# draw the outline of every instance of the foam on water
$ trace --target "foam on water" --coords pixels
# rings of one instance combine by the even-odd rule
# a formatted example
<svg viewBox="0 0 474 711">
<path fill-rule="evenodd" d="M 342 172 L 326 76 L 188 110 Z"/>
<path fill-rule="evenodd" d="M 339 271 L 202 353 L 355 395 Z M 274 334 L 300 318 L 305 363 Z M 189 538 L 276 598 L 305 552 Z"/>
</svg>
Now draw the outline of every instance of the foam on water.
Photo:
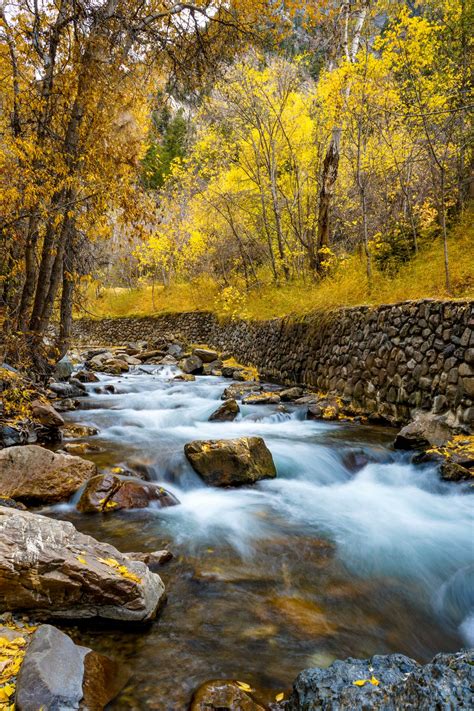
<svg viewBox="0 0 474 711">
<path fill-rule="evenodd" d="M 155 512 L 160 525 L 178 542 L 192 549 L 201 546 L 232 545 L 241 556 L 252 556 L 256 541 L 289 532 L 327 538 L 336 544 L 338 555 L 353 576 L 389 576 L 414 585 L 429 597 L 438 615 L 457 627 L 468 642 L 474 640 L 474 601 L 469 593 L 473 575 L 464 573 L 474 561 L 473 550 L 474 511 L 471 497 L 463 487 L 442 484 L 433 467 L 416 468 L 387 450 L 381 461 L 369 463 L 355 474 L 345 467 L 342 452 L 351 444 L 350 433 L 336 445 L 332 436 L 342 431 L 343 425 L 303 420 L 303 410 L 290 407 L 287 412 L 278 412 L 274 406 L 241 406 L 241 414 L 234 422 L 218 423 L 207 420 L 220 403 L 222 391 L 230 382 L 212 377 L 201 377 L 190 383 L 172 381 L 178 370 L 172 367 L 153 368 L 149 365 L 119 378 L 101 377 L 101 381 L 114 383 L 117 395 L 93 394 L 93 385 L 87 386 L 92 396 L 83 402 L 88 409 L 73 414 L 74 419 L 97 425 L 101 431 L 96 440 L 113 449 L 114 445 L 126 446 L 132 456 L 146 455 L 157 480 L 165 483 L 181 501 L 181 506 Z M 263 436 L 274 457 L 279 477 L 247 489 L 223 490 L 206 488 L 185 459 L 182 446 L 191 440 L 255 436 Z"/>
</svg>

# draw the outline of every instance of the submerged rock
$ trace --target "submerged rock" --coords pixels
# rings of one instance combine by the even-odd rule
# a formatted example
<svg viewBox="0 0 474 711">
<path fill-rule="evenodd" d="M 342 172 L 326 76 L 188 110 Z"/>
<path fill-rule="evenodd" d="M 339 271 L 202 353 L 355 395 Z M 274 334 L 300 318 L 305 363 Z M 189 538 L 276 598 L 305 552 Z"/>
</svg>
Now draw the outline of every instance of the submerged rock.
<svg viewBox="0 0 474 711">
<path fill-rule="evenodd" d="M 152 570 L 162 566 L 173 558 L 173 554 L 165 549 L 163 550 L 159 550 L 148 553 L 134 552 L 127 552 L 126 556 L 132 560 L 140 561 L 144 563 Z"/>
<path fill-rule="evenodd" d="M 28 504 L 52 503 L 64 500 L 68 498 L 79 489 L 82 484 L 96 474 L 96 468 L 95 464 L 79 457 L 56 453 L 36 445 L 24 445 L 26 446 L 13 447 L 0 451 L 0 494 Z"/>
<path fill-rule="evenodd" d="M 235 399 L 229 399 L 224 402 L 221 406 L 210 415 L 209 421 L 213 421 L 222 422 L 232 421 L 236 418 L 240 411 L 239 405 Z"/>
<path fill-rule="evenodd" d="M 18 711 L 36 711 L 41 708 L 50 711 L 86 708 L 99 711 L 116 696 L 126 681 L 120 665 L 110 659 L 87 648 L 75 644 L 70 637 L 51 625 L 44 624 L 40 626 L 33 634 L 18 675 L 15 699 Z"/>
<path fill-rule="evenodd" d="M 239 439 L 221 440 L 195 441 L 184 446 L 185 455 L 194 469 L 208 485 L 223 487 L 230 486 L 240 486 L 254 483 L 262 479 L 273 478 L 277 475 L 272 456 L 265 443 L 261 437 L 244 437 Z"/>
<path fill-rule="evenodd" d="M 472 686 L 474 682 L 474 655 L 472 651 L 453 654 L 439 654 L 428 664 L 423 666 L 402 654 L 379 655 L 363 660 L 349 658 L 344 661 L 338 660 L 326 669 L 315 668 L 303 671 L 294 682 L 292 693 L 284 711 L 312 711 L 318 709 L 336 709 L 340 711 L 352 711 L 356 709 L 367 709 L 385 711 L 398 711 L 402 709 L 420 709 L 426 711 L 433 709 L 472 709 Z"/>
<path fill-rule="evenodd" d="M 245 685 L 240 682 L 229 680 L 216 680 L 206 682 L 196 691 L 191 702 L 190 711 L 265 711 L 265 707 L 256 702 L 252 697 L 248 691 L 244 690 Z"/>
<path fill-rule="evenodd" d="M 0 508 L 0 595 L 3 610 L 30 610 L 39 618 L 80 618 L 99 617 L 130 621 L 147 621 L 153 619 L 165 595 L 164 586 L 159 576 L 151 572 L 145 564 L 129 559 L 112 546 L 78 532 L 72 524 L 28 512 Z"/>
<path fill-rule="evenodd" d="M 124 509 L 145 508 L 153 503 L 161 508 L 179 504 L 178 499 L 161 487 L 155 484 L 142 482 L 132 478 L 125 477 L 112 473 L 96 475 L 88 481 L 77 505 L 77 509 L 82 512 L 110 512 Z"/>
</svg>

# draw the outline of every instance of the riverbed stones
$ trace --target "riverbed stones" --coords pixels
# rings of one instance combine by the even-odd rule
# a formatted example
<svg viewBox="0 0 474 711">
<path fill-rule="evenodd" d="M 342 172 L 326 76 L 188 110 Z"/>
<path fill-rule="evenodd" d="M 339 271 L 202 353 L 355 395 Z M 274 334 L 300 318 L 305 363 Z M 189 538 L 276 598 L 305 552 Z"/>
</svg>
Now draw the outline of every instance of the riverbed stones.
<svg viewBox="0 0 474 711">
<path fill-rule="evenodd" d="M 294 401 L 302 397 L 304 392 L 303 388 L 299 387 L 288 388 L 283 390 L 279 392 L 280 397 L 283 402 L 287 402 Z"/>
<path fill-rule="evenodd" d="M 242 398 L 242 403 L 248 405 L 259 405 L 276 404 L 280 403 L 280 395 L 275 392 L 267 392 L 263 391 L 258 393 L 251 393 L 247 395 Z"/>
<path fill-rule="evenodd" d="M 262 479 L 275 478 L 276 470 L 272 456 L 265 443 L 261 437 L 244 437 L 239 439 L 196 441 L 187 444 L 184 449 L 186 457 L 194 469 L 208 485 L 220 487 L 235 487 L 252 484 Z"/>
<path fill-rule="evenodd" d="M 59 413 L 55 410 L 53 406 L 48 403 L 43 402 L 39 400 L 34 400 L 31 404 L 31 410 L 33 418 L 42 425 L 49 427 L 61 427 L 65 424 L 63 419 Z"/>
<path fill-rule="evenodd" d="M 191 374 L 183 373 L 181 373 L 175 376 L 174 375 L 173 381 L 192 382 L 196 380 L 196 379 L 195 375 Z"/>
<path fill-rule="evenodd" d="M 88 481 L 82 494 L 77 504 L 77 509 L 84 513 L 101 512 L 106 513 L 126 509 L 146 508 L 152 504 L 159 509 L 179 504 L 178 499 L 172 494 L 156 484 L 143 482 L 133 478 L 123 476 L 113 473 L 107 473 L 95 476 Z"/>
<path fill-rule="evenodd" d="M 208 421 L 217 422 L 231 422 L 236 418 L 240 411 L 240 407 L 235 399 L 231 399 L 224 401 L 224 403 L 211 414 Z"/>
<path fill-rule="evenodd" d="M 99 382 L 99 379 L 97 375 L 91 371 L 83 370 L 79 370 L 75 375 L 77 380 L 82 383 L 86 383 Z"/>
<path fill-rule="evenodd" d="M 74 368 L 74 366 L 70 358 L 66 355 L 58 361 L 56 365 L 53 373 L 53 377 L 57 380 L 64 381 L 68 379 L 72 375 Z"/>
<path fill-rule="evenodd" d="M 191 702 L 190 711 L 265 711 L 265 707 L 256 702 L 249 693 L 242 688 L 245 685 L 233 680 L 215 680 L 204 683 L 195 693 Z"/>
<path fill-rule="evenodd" d="M 64 399 L 67 398 L 75 398 L 80 397 L 85 395 L 84 389 L 73 383 L 67 382 L 51 382 L 48 387 L 55 397 Z"/>
<path fill-rule="evenodd" d="M 357 709 L 370 709 L 376 711 L 397 711 L 401 709 L 420 709 L 427 711 L 434 709 L 472 709 L 472 690 L 474 682 L 474 654 L 472 650 L 453 654 L 438 654 L 430 663 L 423 666 L 402 654 L 379 655 L 363 660 L 349 658 L 344 661 L 338 660 L 326 669 L 315 668 L 302 671 L 294 683 L 292 693 L 284 711 L 309 711 L 323 708 L 350 711 Z"/>
<path fill-rule="evenodd" d="M 36 445 L 24 445 L 11 447 L 0 451 L 0 495 L 9 497 L 27 504 L 53 503 L 67 499 L 97 472 L 95 464 L 79 457 L 56 453 Z"/>
<path fill-rule="evenodd" d="M 43 709 L 50 711 L 61 711 L 87 708 L 99 711 L 117 695 L 126 680 L 121 672 L 120 665 L 108 658 L 82 646 L 76 645 L 69 636 L 49 624 L 43 624 L 34 632 L 19 671 L 15 697 L 16 708 L 20 711 L 37 711 Z"/>
<path fill-rule="evenodd" d="M 71 523 L 49 518 L 29 512 L 0 508 L 0 597 L 3 609 L 31 611 L 38 619 L 59 618 L 75 619 L 97 617 L 128 621 L 147 621 L 154 618 L 165 594 L 164 586 L 159 576 L 153 573 L 143 563 L 130 560 L 112 546 L 78 532 Z"/>
<path fill-rule="evenodd" d="M 192 374 L 197 375 L 202 374 L 203 370 L 203 361 L 196 355 L 192 355 L 186 358 L 185 358 L 179 362 L 179 366 L 185 374 Z"/>
<path fill-rule="evenodd" d="M 216 351 L 205 348 L 199 348 L 193 348 L 193 355 L 197 357 L 204 363 L 211 363 L 218 360 L 219 356 L 218 352 Z"/>
<path fill-rule="evenodd" d="M 394 448 L 407 450 L 414 449 L 421 449 L 432 446 L 443 446 L 453 437 L 453 430 L 448 424 L 445 417 L 431 414 L 432 413 L 418 413 L 415 419 L 410 423 L 402 428 L 396 437 L 394 443 Z"/>
<path fill-rule="evenodd" d="M 248 394 L 253 393 L 261 392 L 263 390 L 263 386 L 259 382 L 255 381 L 249 381 L 247 382 L 233 383 L 225 389 L 221 397 L 222 400 L 233 399 L 240 400 Z"/>
<path fill-rule="evenodd" d="M 146 553 L 138 552 L 127 552 L 126 554 L 128 558 L 145 563 L 152 571 L 173 559 L 173 554 L 168 550 L 164 549 Z"/>
<path fill-rule="evenodd" d="M 98 434 L 99 432 L 98 428 L 89 425 L 85 425 L 72 423 L 67 423 L 63 429 L 63 434 L 65 438 L 70 439 L 80 438 L 94 436 Z"/>
</svg>

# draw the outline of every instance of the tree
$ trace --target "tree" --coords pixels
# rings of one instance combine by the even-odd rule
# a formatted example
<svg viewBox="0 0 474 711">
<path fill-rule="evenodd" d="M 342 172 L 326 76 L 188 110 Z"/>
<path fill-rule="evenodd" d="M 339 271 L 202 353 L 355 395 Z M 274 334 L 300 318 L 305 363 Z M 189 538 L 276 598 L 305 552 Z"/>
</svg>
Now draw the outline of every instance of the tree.
<svg viewBox="0 0 474 711">
<path fill-rule="evenodd" d="M 20 0 L 13 13 L 4 8 L 0 16 L 0 60 L 2 68 L 1 167 L 6 191 L 2 199 L 2 220 L 0 228 L 5 250 L 2 291 L 9 325 L 19 329 L 38 346 L 60 299 L 61 330 L 58 347 L 64 352 L 68 338 L 81 243 L 106 238 L 117 220 L 139 227 L 143 214 L 138 209 L 142 202 L 137 197 L 137 175 L 150 119 L 149 97 L 157 83 L 174 71 L 195 69 L 208 49 L 216 52 L 225 47 L 225 37 L 234 31 L 245 32 L 255 16 L 247 2 L 234 3 L 201 1 L 169 5 L 161 0 L 148 0 L 138 6 L 129 0 L 111 0 L 76 2 L 65 0 L 32 4 Z"/>
</svg>

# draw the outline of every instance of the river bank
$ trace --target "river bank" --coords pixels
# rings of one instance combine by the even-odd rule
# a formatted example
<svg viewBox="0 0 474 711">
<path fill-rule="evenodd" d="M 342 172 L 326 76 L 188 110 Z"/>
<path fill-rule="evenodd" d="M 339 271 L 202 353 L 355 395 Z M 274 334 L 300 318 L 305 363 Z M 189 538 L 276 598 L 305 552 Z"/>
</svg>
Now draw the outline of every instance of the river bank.
<svg viewBox="0 0 474 711">
<path fill-rule="evenodd" d="M 84 623 L 78 628 L 61 625 L 79 642 L 130 667 L 131 680 L 110 707 L 120 709 L 185 709 L 198 686 L 212 678 L 241 680 L 241 694 L 254 689 L 255 702 L 269 708 L 282 693 L 288 698 L 292 681 L 305 666 L 326 666 L 335 659 L 399 651 L 426 663 L 439 651 L 457 650 L 469 640 L 469 602 L 464 593 L 468 573 L 470 511 L 467 484 L 442 483 L 435 464 L 412 465 L 412 453 L 392 449 L 395 429 L 360 423 L 353 419 L 308 419 L 308 410 L 318 404 L 305 392 L 288 393 L 282 386 L 248 383 L 256 374 L 230 361 L 228 379 L 212 360 L 207 367 L 214 375 L 183 372 L 205 369 L 190 352 L 156 353 L 164 348 L 148 342 L 126 356 L 147 362 L 122 365 L 123 350 L 88 349 L 89 369 L 78 363 L 76 373 L 85 390 L 73 402 L 75 409 L 64 412 L 66 438 L 53 449 L 83 446 L 82 455 L 102 471 L 130 473 L 170 491 L 180 505 L 86 514 L 77 511 L 77 498 L 36 508 L 35 512 L 63 521 L 124 553 L 170 548 L 175 558 L 160 570 L 169 599 L 158 620 L 149 629 L 124 629 L 120 623 Z M 192 440 L 243 438 L 262 436 L 275 462 L 278 476 L 238 490 L 206 487 L 184 456 L 184 446 Z M 229 394 L 235 397 L 239 410 L 231 421 L 210 420 Z"/>
</svg>

